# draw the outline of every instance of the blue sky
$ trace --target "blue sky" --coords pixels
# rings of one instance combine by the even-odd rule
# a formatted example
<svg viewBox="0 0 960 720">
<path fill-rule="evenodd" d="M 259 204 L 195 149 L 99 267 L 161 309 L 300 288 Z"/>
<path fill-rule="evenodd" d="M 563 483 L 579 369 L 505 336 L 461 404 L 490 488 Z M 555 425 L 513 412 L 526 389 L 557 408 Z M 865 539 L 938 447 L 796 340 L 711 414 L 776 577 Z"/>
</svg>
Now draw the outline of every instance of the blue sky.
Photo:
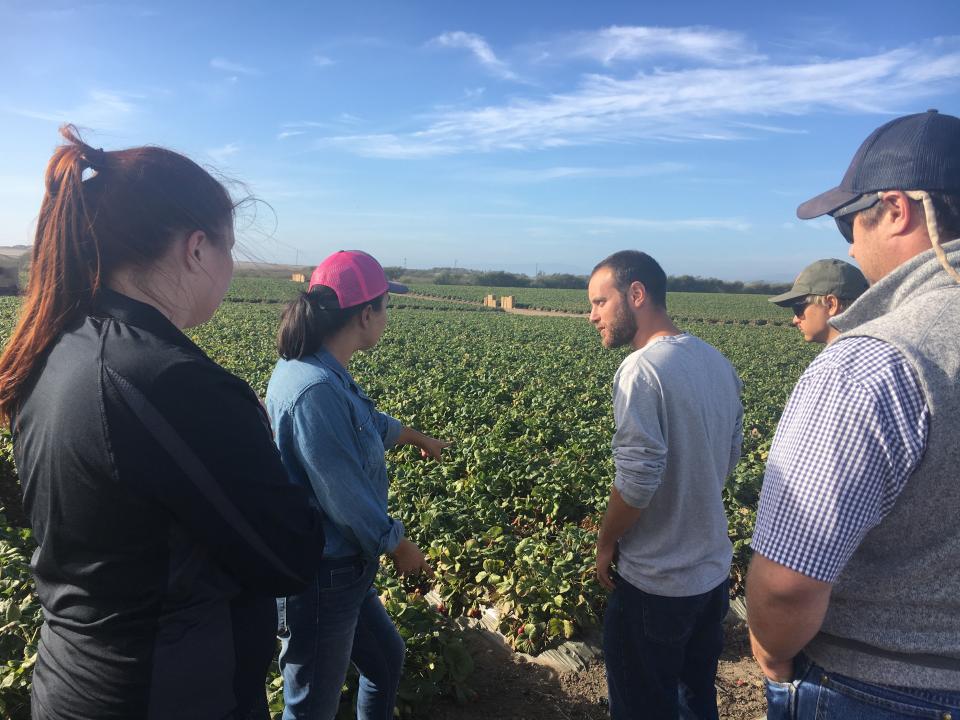
<svg viewBox="0 0 960 720">
<path fill-rule="evenodd" d="M 29 243 L 42 193 L 42 173 L 64 121 L 79 124 L 91 144 L 111 149 L 146 143 L 170 146 L 235 178 L 266 203 L 240 225 L 247 252 L 263 260 L 312 264 L 338 248 L 365 248 L 387 265 L 454 265 L 485 269 L 586 273 L 600 257 L 627 246 L 648 250 L 672 274 L 697 274 L 733 279 L 787 280 L 814 258 L 845 256 L 846 245 L 830 221 L 798 222 L 796 204 L 838 183 L 854 151 L 870 131 L 893 116 L 933 108 L 960 115 L 960 5 L 956 1 L 783 3 L 517 1 L 455 2 L 104 2 L 91 4 L 0 0 L 0 157 L 0 245 Z"/>
</svg>

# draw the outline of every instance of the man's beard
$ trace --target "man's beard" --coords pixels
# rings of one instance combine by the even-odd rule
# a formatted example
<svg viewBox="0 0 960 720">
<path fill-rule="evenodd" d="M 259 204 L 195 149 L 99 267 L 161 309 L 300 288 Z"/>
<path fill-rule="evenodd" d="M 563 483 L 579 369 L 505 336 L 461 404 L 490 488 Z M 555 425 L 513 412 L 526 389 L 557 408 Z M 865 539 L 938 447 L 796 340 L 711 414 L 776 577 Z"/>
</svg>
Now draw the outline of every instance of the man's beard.
<svg viewBox="0 0 960 720">
<path fill-rule="evenodd" d="M 637 332 L 637 326 L 636 319 L 626 306 L 626 297 L 620 305 L 612 325 L 608 325 L 606 329 L 608 334 L 606 344 L 608 348 L 618 348 L 631 344 Z"/>
</svg>

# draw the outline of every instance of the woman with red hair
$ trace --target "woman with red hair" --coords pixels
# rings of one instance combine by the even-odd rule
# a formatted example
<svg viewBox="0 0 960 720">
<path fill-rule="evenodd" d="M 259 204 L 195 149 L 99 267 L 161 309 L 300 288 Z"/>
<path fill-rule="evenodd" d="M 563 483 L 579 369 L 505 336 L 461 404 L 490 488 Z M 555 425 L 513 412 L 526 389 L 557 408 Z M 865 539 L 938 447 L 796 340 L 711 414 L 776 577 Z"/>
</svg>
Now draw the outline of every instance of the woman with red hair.
<svg viewBox="0 0 960 720">
<path fill-rule="evenodd" d="M 311 580 L 323 543 L 322 526 L 304 491 L 288 482 L 260 402 L 248 385 L 213 362 L 181 331 L 210 319 L 231 283 L 234 203 L 221 183 L 188 158 L 157 146 L 108 152 L 88 146 L 69 125 L 61 130 L 67 142 L 50 159 L 33 250 L 30 280 L 18 323 L 0 360 L 0 414 L 10 423 L 25 509 L 38 544 L 31 563 L 44 616 L 32 686 L 33 718 L 267 718 L 264 679 L 274 649 L 275 597 L 300 590 Z"/>
</svg>

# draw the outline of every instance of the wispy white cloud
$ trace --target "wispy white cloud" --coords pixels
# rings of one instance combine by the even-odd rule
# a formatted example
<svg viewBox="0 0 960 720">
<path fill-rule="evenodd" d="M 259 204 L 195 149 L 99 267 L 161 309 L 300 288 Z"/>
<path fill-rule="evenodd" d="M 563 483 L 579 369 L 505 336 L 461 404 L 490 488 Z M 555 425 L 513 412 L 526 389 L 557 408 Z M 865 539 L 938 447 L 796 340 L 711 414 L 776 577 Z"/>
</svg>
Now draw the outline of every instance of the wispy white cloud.
<svg viewBox="0 0 960 720">
<path fill-rule="evenodd" d="M 833 233 L 837 233 L 837 226 L 833 218 L 829 217 L 823 217 L 805 221 L 799 224 L 804 227 L 812 228 L 820 231 L 824 231 Z"/>
<path fill-rule="evenodd" d="M 777 134 L 802 135 L 809 134 L 809 130 L 802 128 L 790 128 L 774 125 L 767 123 L 743 122 L 733 123 L 740 127 L 761 131 L 766 133 Z"/>
<path fill-rule="evenodd" d="M 655 57 L 678 57 L 711 64 L 739 64 L 759 61 L 763 59 L 741 33 L 726 30 L 702 27 L 682 27 L 678 28 L 631 26 L 614 26 L 596 31 L 575 34 L 569 41 L 571 55 L 590 57 L 606 65 Z"/>
<path fill-rule="evenodd" d="M 507 64 L 498 58 L 485 39 L 479 35 L 462 31 L 454 31 L 444 33 L 434 38 L 427 43 L 428 46 L 465 49 L 472 53 L 480 63 L 494 74 L 504 79 L 511 80 L 520 80 L 519 76 L 511 70 Z"/>
<path fill-rule="evenodd" d="M 151 18 L 162 14 L 158 9 L 146 6 L 139 6 L 135 4 L 108 4 L 103 2 L 82 4 L 68 7 L 56 8 L 31 9 L 25 12 L 24 16 L 32 20 L 47 22 L 54 22 L 71 20 L 80 17 L 87 18 L 97 15 L 124 16 L 128 17 Z"/>
<path fill-rule="evenodd" d="M 288 129 L 320 128 L 329 127 L 329 123 L 327 123 L 316 121 L 289 121 L 281 124 L 281 128 Z"/>
<path fill-rule="evenodd" d="M 390 158 L 406 158 L 514 149 L 533 150 L 559 146 L 638 141 L 738 140 L 762 132 L 795 131 L 770 124 L 771 116 L 796 117 L 813 112 L 894 113 L 928 95 L 942 92 L 960 79 L 960 43 L 953 39 L 900 48 L 874 55 L 842 60 L 818 60 L 792 65 L 763 63 L 721 67 L 699 67 L 679 70 L 642 72 L 626 79 L 600 74 L 585 75 L 575 89 L 543 98 L 518 98 L 504 104 L 434 114 L 426 126 L 407 133 L 379 133 L 344 135 L 327 138 L 323 143 L 360 154 Z"/>
<path fill-rule="evenodd" d="M 781 229 L 793 231 L 802 229 L 805 230 L 811 229 L 820 232 L 827 232 L 837 234 L 837 227 L 835 221 L 830 217 L 821 217 L 813 219 L 801 221 L 797 220 L 788 221 L 781 224 Z"/>
<path fill-rule="evenodd" d="M 106 90 L 95 89 L 88 92 L 86 98 L 75 106 L 63 109 L 47 110 L 26 107 L 10 106 L 5 108 L 7 112 L 24 117 L 59 123 L 67 122 L 97 130 L 117 130 L 123 128 L 141 110 L 137 102 L 143 100 L 143 96 Z"/>
<path fill-rule="evenodd" d="M 737 232 L 746 232 L 753 226 L 747 221 L 738 217 L 699 217 L 679 219 L 618 216 L 588 216 L 574 217 L 550 215 L 517 213 L 501 213 L 497 214 L 477 214 L 476 217 L 507 219 L 534 223 L 585 226 L 597 229 L 616 229 L 620 228 L 662 231 L 702 231 L 723 230 Z"/>
<path fill-rule="evenodd" d="M 508 213 L 472 213 L 456 216 L 475 219 L 502 220 L 528 223 L 535 225 L 585 226 L 589 228 L 614 230 L 619 228 L 664 231 L 710 231 L 723 230 L 735 232 L 745 232 L 751 229 L 752 225 L 741 217 L 697 217 L 681 219 L 634 217 L 624 216 L 570 216 L 524 213 Z M 353 210 L 330 210 L 324 209 L 324 216 L 344 216 L 352 218 L 364 218 L 395 221 L 427 221 L 448 220 L 450 216 L 440 216 L 427 213 L 375 212 L 365 212 Z"/>
<path fill-rule="evenodd" d="M 751 229 L 751 224 L 742 218 L 690 218 L 677 220 L 602 216 L 581 218 L 574 221 L 578 224 L 586 224 L 604 227 L 644 229 L 662 231 L 700 231 L 723 230 L 739 232 L 745 232 Z"/>
<path fill-rule="evenodd" d="M 235 155 L 240 152 L 240 146 L 235 143 L 228 143 L 220 147 L 207 149 L 205 152 L 209 156 L 216 162 L 223 162 L 228 158 Z"/>
<path fill-rule="evenodd" d="M 662 162 L 645 165 L 614 167 L 561 166 L 533 169 L 505 169 L 484 174 L 483 172 L 475 173 L 471 177 L 509 183 L 539 183 L 557 180 L 578 179 L 646 177 L 677 173 L 689 169 L 685 164 L 674 162 Z"/>
<path fill-rule="evenodd" d="M 378 134 L 342 135 L 319 139 L 316 144 L 317 149 L 333 147 L 344 149 L 361 156 L 395 159 L 408 159 L 432 157 L 456 154 L 463 149 L 454 144 L 445 144 L 428 138 L 426 133 L 414 133 L 404 136 L 388 133 Z"/>
<path fill-rule="evenodd" d="M 277 136 L 277 140 L 282 140 L 292 137 L 303 135 L 315 130 L 336 128 L 342 130 L 344 126 L 354 126 L 363 122 L 361 118 L 344 112 L 329 121 L 293 121 L 285 122 L 280 124 L 280 131 Z"/>
<path fill-rule="evenodd" d="M 337 62 L 336 61 L 327 56 L 320 54 L 314 54 L 312 60 L 314 66 L 319 67 L 325 67 L 333 65 Z"/>
<path fill-rule="evenodd" d="M 221 57 L 217 57 L 210 60 L 210 67 L 214 69 L 236 75 L 257 76 L 262 76 L 263 72 L 256 68 L 231 61 Z"/>
</svg>

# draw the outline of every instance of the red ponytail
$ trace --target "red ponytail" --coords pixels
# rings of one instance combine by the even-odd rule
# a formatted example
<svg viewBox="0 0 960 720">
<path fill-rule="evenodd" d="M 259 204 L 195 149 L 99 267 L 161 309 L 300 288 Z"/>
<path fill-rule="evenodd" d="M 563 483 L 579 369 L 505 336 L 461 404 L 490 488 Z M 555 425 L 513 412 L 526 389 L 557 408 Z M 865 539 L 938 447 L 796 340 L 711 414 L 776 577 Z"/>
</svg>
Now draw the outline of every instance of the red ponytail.
<svg viewBox="0 0 960 720">
<path fill-rule="evenodd" d="M 38 362 L 69 323 L 86 315 L 102 282 L 114 269 L 125 267 L 147 268 L 164 255 L 177 232 L 201 230 L 214 240 L 221 239 L 232 221 L 234 204 L 224 186 L 194 162 L 177 153 L 159 147 L 140 147 L 108 153 L 88 146 L 80 138 L 75 127 L 67 125 L 59 130 L 68 143 L 57 148 L 46 169 L 45 194 L 41 206 L 33 249 L 29 281 L 19 320 L 0 359 L 0 418 L 8 421 L 19 405 Z"/>
</svg>

